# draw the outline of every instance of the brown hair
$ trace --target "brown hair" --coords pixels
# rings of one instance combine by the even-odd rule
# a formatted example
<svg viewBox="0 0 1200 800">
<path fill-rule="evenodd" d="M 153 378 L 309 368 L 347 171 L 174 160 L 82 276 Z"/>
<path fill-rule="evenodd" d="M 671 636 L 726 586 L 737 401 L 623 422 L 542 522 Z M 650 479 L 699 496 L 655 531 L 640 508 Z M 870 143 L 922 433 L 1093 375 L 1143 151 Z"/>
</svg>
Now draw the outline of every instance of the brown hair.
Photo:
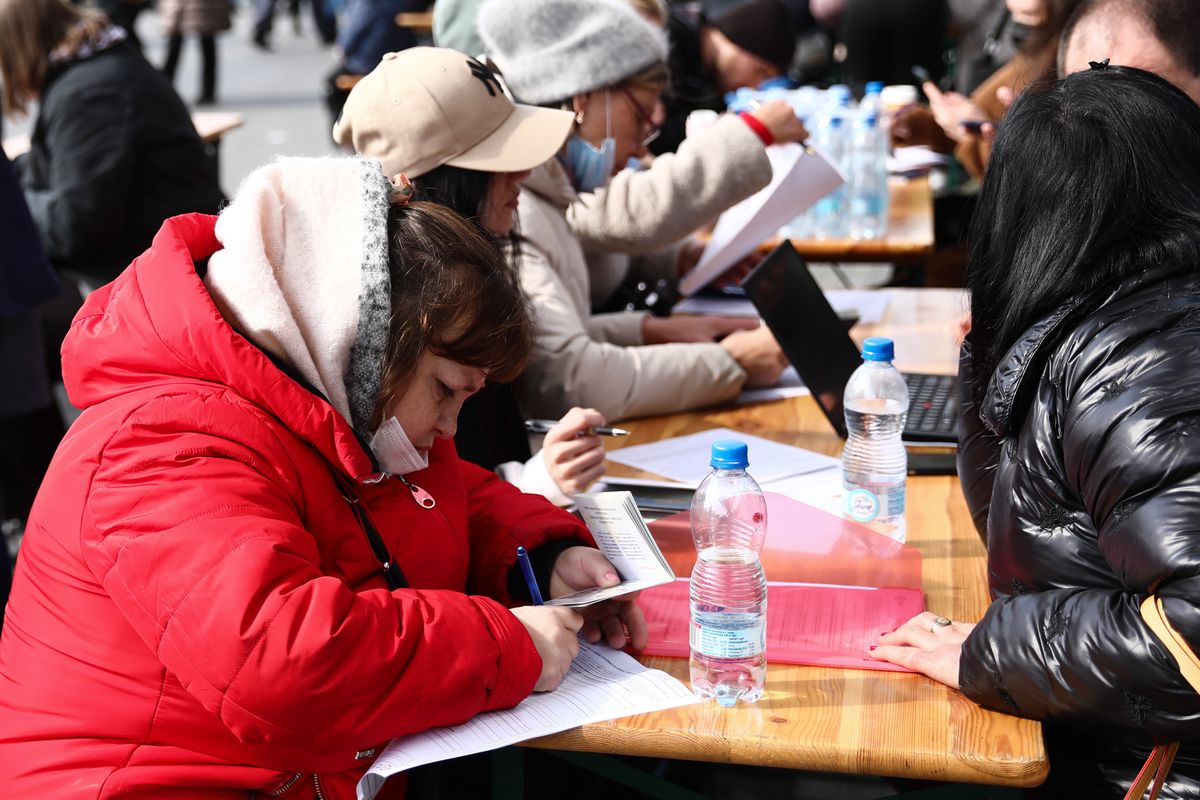
<svg viewBox="0 0 1200 800">
<path fill-rule="evenodd" d="M 670 72 L 668 66 L 663 62 L 654 62 L 654 63 L 622 81 L 620 85 L 641 89 L 649 89 L 661 93 L 670 85 Z"/>
<path fill-rule="evenodd" d="M 392 316 L 381 389 L 373 423 L 377 425 L 383 409 L 415 371 L 420 356 L 426 350 L 450 360 L 487 371 L 489 380 L 506 381 L 515 378 L 524 368 L 533 347 L 533 325 L 515 271 L 492 240 L 476 226 L 444 206 L 426 201 L 390 207 L 388 221 Z"/>
<path fill-rule="evenodd" d="M 638 14 L 660 28 L 665 27 L 668 19 L 668 14 L 665 6 L 662 0 L 628 0 L 629 3 Z"/>
<path fill-rule="evenodd" d="M 62 0 L 0 0 L 0 76 L 3 80 L 2 107 L 5 113 L 20 115 L 25 113 L 29 103 L 38 96 L 44 85 L 50 65 L 50 53 L 59 48 L 71 53 L 96 36 L 109 24 L 106 17 L 98 11 L 78 7 Z"/>
</svg>

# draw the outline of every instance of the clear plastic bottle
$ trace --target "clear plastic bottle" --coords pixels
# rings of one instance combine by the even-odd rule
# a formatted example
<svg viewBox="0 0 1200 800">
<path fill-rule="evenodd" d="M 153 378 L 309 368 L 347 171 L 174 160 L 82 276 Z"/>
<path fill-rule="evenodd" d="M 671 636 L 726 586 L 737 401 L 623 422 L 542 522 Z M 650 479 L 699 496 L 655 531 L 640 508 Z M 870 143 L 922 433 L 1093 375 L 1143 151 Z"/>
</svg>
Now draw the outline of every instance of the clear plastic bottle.
<svg viewBox="0 0 1200 800">
<path fill-rule="evenodd" d="M 878 117 L 875 112 L 869 111 L 856 118 L 848 157 L 850 179 L 848 220 L 849 236 L 855 239 L 873 239 L 882 237 L 886 232 L 889 197 L 887 181 L 887 142 L 878 123 Z"/>
<path fill-rule="evenodd" d="M 890 338 L 872 337 L 863 342 L 863 363 L 852 375 L 845 389 L 844 404 L 848 436 L 842 455 L 844 512 L 847 517 L 900 541 L 905 541 L 905 486 L 907 474 L 907 455 L 901 438 L 909 403 L 907 387 L 902 376 L 893 366 L 894 346 Z"/>
<path fill-rule="evenodd" d="M 812 208 L 812 235 L 820 239 L 835 239 L 847 237 L 848 232 L 845 207 L 846 187 L 840 186 L 818 200 Z M 845 173 L 847 165 L 844 117 L 842 107 L 830 111 L 820 124 L 816 132 L 816 143 L 822 152 Z"/>
<path fill-rule="evenodd" d="M 692 688 L 698 697 L 715 699 L 722 707 L 732 707 L 737 701 L 756 702 L 762 695 L 767 669 L 765 647 L 767 600 L 765 575 L 759 557 L 766 536 L 767 516 L 765 499 L 756 481 L 747 472 L 747 445 L 740 441 L 726 440 L 713 443 L 711 459 L 712 472 L 699 486 L 690 505 L 691 528 L 698 555 L 690 582 L 690 675 Z"/>
</svg>

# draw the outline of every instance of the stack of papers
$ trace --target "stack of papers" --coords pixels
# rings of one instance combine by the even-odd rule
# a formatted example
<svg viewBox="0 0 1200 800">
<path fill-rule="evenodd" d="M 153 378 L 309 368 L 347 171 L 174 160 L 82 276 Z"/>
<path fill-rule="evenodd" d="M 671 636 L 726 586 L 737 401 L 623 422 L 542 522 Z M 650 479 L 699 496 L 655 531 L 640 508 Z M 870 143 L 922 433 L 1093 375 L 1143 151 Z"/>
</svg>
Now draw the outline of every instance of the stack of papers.
<svg viewBox="0 0 1200 800">
<path fill-rule="evenodd" d="M 602 645 L 592 645 L 581 640 L 579 652 L 562 682 L 554 691 L 532 695 L 512 709 L 482 713 L 461 725 L 436 729 L 392 740 L 357 785 L 357 800 L 373 800 L 388 776 L 426 764 L 495 749 L 580 726 L 636 714 L 665 710 L 700 702 L 686 685 L 664 672 L 646 668 L 629 655 Z"/>
</svg>

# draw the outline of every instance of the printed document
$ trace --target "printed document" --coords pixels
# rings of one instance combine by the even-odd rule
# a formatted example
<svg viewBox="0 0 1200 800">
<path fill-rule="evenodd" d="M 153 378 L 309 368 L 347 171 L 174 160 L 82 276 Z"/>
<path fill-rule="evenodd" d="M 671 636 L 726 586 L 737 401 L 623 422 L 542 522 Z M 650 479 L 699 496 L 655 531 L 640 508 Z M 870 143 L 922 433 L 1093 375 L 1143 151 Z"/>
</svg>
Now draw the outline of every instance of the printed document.
<svg viewBox="0 0 1200 800">
<path fill-rule="evenodd" d="M 695 293 L 753 251 L 763 242 L 775 236 L 779 229 L 818 200 L 845 182 L 845 177 L 835 165 L 815 148 L 793 143 L 766 148 L 773 170 L 772 181 L 767 187 L 724 212 L 719 219 L 697 265 L 680 281 L 679 290 L 685 296 Z"/>
<path fill-rule="evenodd" d="M 557 605 L 578 608 L 672 581 L 675 576 L 645 523 L 630 491 L 616 491 L 578 495 L 574 498 L 576 507 L 593 535 L 599 549 L 612 565 L 621 579 L 616 586 L 591 588 L 547 601 L 545 605 Z"/>
<path fill-rule="evenodd" d="M 695 487 L 712 470 L 709 465 L 712 442 L 724 439 L 740 440 L 748 444 L 749 472 L 761 486 L 781 478 L 805 474 L 840 465 L 838 459 L 725 428 L 717 428 L 651 443 L 613 449 L 606 454 L 609 460 L 623 464 Z"/>
<path fill-rule="evenodd" d="M 593 645 L 581 640 L 579 653 L 559 687 L 551 692 L 533 694 L 512 709 L 482 713 L 461 725 L 436 729 L 392 740 L 357 785 L 357 800 L 373 800 L 388 776 L 426 764 L 495 749 L 580 726 L 636 714 L 666 710 L 699 702 L 687 686 L 665 672 L 646 668 L 629 655 L 602 645 Z"/>
</svg>

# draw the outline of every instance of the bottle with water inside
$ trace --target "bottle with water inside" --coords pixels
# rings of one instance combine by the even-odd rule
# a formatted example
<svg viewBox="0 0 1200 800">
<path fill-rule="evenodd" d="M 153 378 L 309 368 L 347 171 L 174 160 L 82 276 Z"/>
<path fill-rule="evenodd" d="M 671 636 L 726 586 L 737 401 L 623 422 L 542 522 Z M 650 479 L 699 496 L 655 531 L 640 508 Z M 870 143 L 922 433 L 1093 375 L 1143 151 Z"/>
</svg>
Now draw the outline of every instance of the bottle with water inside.
<svg viewBox="0 0 1200 800">
<path fill-rule="evenodd" d="M 902 438 L 909 402 L 908 391 L 903 378 L 893 365 L 894 347 L 891 338 L 871 337 L 864 342 L 862 353 L 863 363 L 852 375 L 845 389 L 844 406 L 848 436 L 842 456 L 844 510 L 847 517 L 900 541 L 905 541 L 905 485 L 907 473 L 907 457 Z"/>
<path fill-rule="evenodd" d="M 690 581 L 690 674 L 692 689 L 699 697 L 715 699 L 723 707 L 732 707 L 737 701 L 756 702 L 762 695 L 767 667 L 765 650 L 767 599 L 765 575 L 759 557 L 767 531 L 766 501 L 758 484 L 747 472 L 748 458 L 746 443 L 727 439 L 712 444 L 710 475 L 701 483 L 692 500 L 690 512 L 692 533 L 698 556 Z"/>
<path fill-rule="evenodd" d="M 889 200 L 887 180 L 887 140 L 878 122 L 878 116 L 874 111 L 869 111 L 859 115 L 855 122 L 848 155 L 850 183 L 849 194 L 849 235 L 855 239 L 873 239 L 882 237 L 886 231 Z"/>
</svg>

